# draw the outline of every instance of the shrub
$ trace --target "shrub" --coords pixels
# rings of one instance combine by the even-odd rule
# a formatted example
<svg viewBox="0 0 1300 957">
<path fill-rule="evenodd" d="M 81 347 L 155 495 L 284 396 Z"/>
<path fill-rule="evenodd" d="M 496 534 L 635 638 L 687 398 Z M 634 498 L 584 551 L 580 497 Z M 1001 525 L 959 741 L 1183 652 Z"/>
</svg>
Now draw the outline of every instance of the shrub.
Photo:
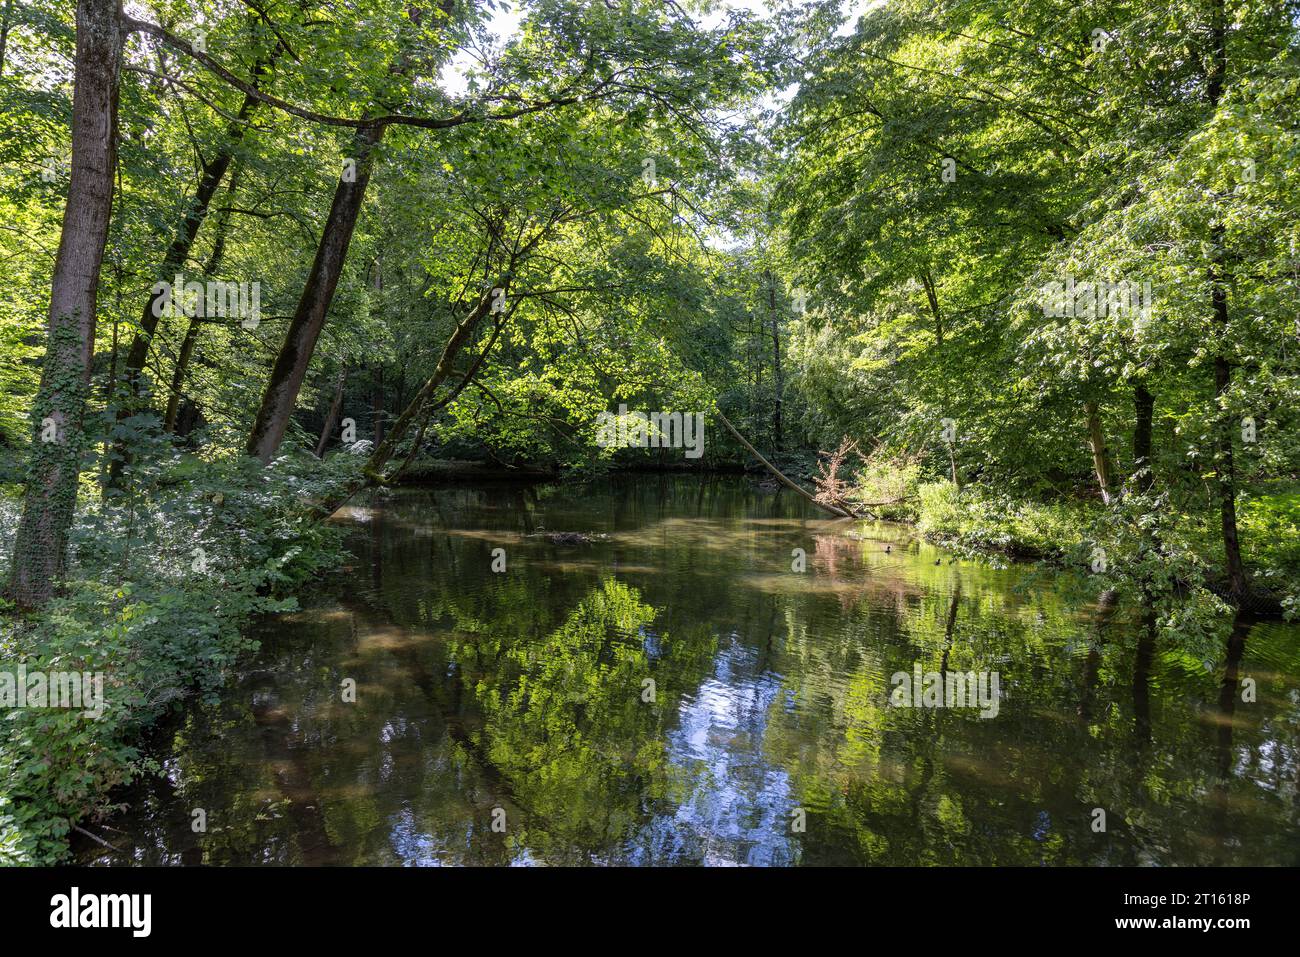
<svg viewBox="0 0 1300 957">
<path fill-rule="evenodd" d="M 64 592 L 34 619 L 0 618 L 0 669 L 103 673 L 105 708 L 97 718 L 75 710 L 14 709 L 6 714 L 0 732 L 0 864 L 53 862 L 66 855 L 68 833 L 79 820 L 107 810 L 110 790 L 151 767 L 134 746 L 142 730 L 191 694 L 214 694 L 232 664 L 254 645 L 240 633 L 250 616 L 293 609 L 292 593 L 340 556 L 340 534 L 328 525 L 307 520 L 305 505 L 345 479 L 357 464 L 337 455 L 326 464 L 312 459 L 283 458 L 267 469 L 243 457 L 217 461 L 171 455 L 133 467 L 133 484 L 81 511 L 70 539 L 70 569 Z M 16 523 L 17 502 L 11 499 L 0 506 L 0 530 Z"/>
</svg>

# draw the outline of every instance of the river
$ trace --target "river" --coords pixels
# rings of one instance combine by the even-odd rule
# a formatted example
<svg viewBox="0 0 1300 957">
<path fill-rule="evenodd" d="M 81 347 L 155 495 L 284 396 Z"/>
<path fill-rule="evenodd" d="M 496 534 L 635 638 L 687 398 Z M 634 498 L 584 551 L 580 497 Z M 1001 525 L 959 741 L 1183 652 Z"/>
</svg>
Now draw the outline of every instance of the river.
<svg viewBox="0 0 1300 957">
<path fill-rule="evenodd" d="M 353 558 L 304 597 L 302 610 L 256 624 L 260 646 L 214 702 L 194 700 L 150 741 L 163 770 L 122 792 L 128 807 L 98 830 L 123 853 L 79 842 L 81 864 L 660 864 L 837 865 L 1300 864 L 1300 629 L 1275 623 L 1242 624 L 1216 661 L 1203 661 L 1153 637 L 1136 608 L 1106 615 L 1049 574 L 962 559 L 920 542 L 904 527 L 828 520 L 790 492 L 766 492 L 744 477 L 616 476 L 582 484 L 401 490 L 341 511 Z M 898 699 L 898 689 L 918 674 L 972 677 L 969 697 Z M 589 540 L 565 544 L 548 536 L 578 532 Z"/>
</svg>

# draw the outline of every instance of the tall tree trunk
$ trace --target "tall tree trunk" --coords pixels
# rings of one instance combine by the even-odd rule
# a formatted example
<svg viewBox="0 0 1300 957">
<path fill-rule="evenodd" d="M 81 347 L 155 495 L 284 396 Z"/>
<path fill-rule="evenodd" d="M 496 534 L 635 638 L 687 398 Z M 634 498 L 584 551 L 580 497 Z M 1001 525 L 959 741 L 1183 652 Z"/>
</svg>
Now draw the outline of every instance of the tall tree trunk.
<svg viewBox="0 0 1300 957">
<path fill-rule="evenodd" d="M 382 364 L 373 364 L 372 369 L 372 388 L 371 399 L 373 440 L 377 446 L 383 442 L 385 430 L 384 425 L 384 369 Z"/>
<path fill-rule="evenodd" d="M 384 410 L 385 392 L 384 369 L 382 358 L 371 365 L 372 379 L 371 407 L 372 411 L 372 436 L 375 448 L 382 444 L 384 436 Z M 383 282 L 381 260 L 374 259 L 371 272 L 372 305 L 382 309 L 382 298 Z"/>
<path fill-rule="evenodd" d="M 186 374 L 194 353 L 202 326 L 202 317 L 195 316 L 190 318 L 174 367 L 169 389 L 168 400 L 164 417 L 163 427 L 166 432 L 175 434 Z"/>
<path fill-rule="evenodd" d="M 1140 493 L 1146 493 L 1152 488 L 1154 481 L 1152 456 L 1153 448 L 1153 431 L 1154 397 L 1142 382 L 1137 382 L 1134 387 L 1135 424 L 1133 442 L 1133 469 L 1137 476 L 1135 486 Z"/>
<path fill-rule="evenodd" d="M 33 407 L 34 439 L 22 514 L 14 547 L 9 594 L 21 608 L 35 608 L 48 601 L 63 570 L 67 535 L 75 513 L 85 405 L 94 350 L 98 283 L 113 204 L 113 178 L 116 159 L 117 113 L 123 41 L 120 0 L 79 0 L 76 13 L 76 44 L 71 149 L 72 166 L 59 246 L 53 270 L 46 351 L 39 390 Z"/>
<path fill-rule="evenodd" d="M 122 268 L 120 260 L 115 260 L 113 265 L 116 300 L 111 327 L 111 339 L 108 374 L 104 392 L 104 399 L 106 406 L 113 402 L 116 393 L 120 318 L 122 314 L 121 304 L 123 283 Z"/>
<path fill-rule="evenodd" d="M 11 20 L 12 0 L 4 0 L 4 5 L 2 19 L 0 19 L 0 75 L 3 75 L 6 59 L 7 43 L 7 39 L 10 29 Z"/>
<path fill-rule="evenodd" d="M 1134 383 L 1134 398 L 1135 420 L 1133 442 L 1133 469 L 1132 486 L 1138 494 L 1147 494 L 1154 487 L 1153 439 L 1154 397 L 1142 381 Z M 1147 526 L 1143 528 L 1138 553 L 1140 559 L 1151 550 L 1159 551 L 1162 547 L 1162 537 L 1158 527 Z M 1154 607 L 1153 582 L 1147 578 L 1141 585 L 1142 605 L 1149 609 Z"/>
<path fill-rule="evenodd" d="M 172 374 L 164 420 L 164 428 L 167 432 L 175 433 L 186 373 L 193 356 L 203 324 L 203 317 L 196 314 L 190 318 Z M 213 247 L 202 274 L 205 279 L 215 275 L 224 256 L 225 245 L 231 214 L 227 207 L 218 216 Z M 235 201 L 241 169 L 239 162 L 235 160 L 232 164 L 226 193 L 231 203 Z"/>
<path fill-rule="evenodd" d="M 340 370 L 335 392 L 333 399 L 327 413 L 326 417 L 315 452 L 317 459 L 322 457 L 340 417 L 348 371 L 345 364 Z"/>
<path fill-rule="evenodd" d="M 1094 469 L 1099 485 L 1103 500 L 1108 506 L 1111 502 L 1112 484 L 1109 455 L 1101 422 L 1098 406 L 1095 402 L 1085 402 L 1085 410 L 1090 447 L 1093 459 Z"/>
<path fill-rule="evenodd" d="M 760 404 L 761 400 L 760 391 L 762 387 L 763 373 L 763 355 L 765 350 L 763 344 L 763 322 L 756 314 L 756 310 L 750 325 L 750 347 L 754 356 L 754 389 L 751 395 L 750 404 L 752 416 L 751 434 L 761 435 L 763 427 L 763 411 Z"/>
<path fill-rule="evenodd" d="M 212 200 L 233 159 L 236 148 L 244 134 L 248 119 L 259 101 L 246 93 L 236 120 L 231 122 L 217 154 L 204 165 L 199 183 L 159 267 L 158 275 L 161 281 L 171 283 L 176 274 L 182 273 L 200 228 L 206 217 Z M 142 312 L 138 332 L 134 336 L 124 364 L 123 378 L 128 390 L 128 398 L 118 408 L 116 418 L 121 421 L 135 413 L 136 398 L 140 395 L 143 372 L 160 316 L 154 311 L 164 294 L 151 290 Z M 115 483 L 119 480 L 127 459 L 126 449 L 118 441 L 110 465 L 110 481 Z M 255 85 L 264 68 L 260 64 L 252 71 Z M 173 295 L 178 296 L 181 290 L 173 290 Z"/>
<path fill-rule="evenodd" d="M 1219 330 L 1220 346 L 1214 360 L 1216 411 L 1216 453 L 1215 468 L 1218 487 L 1228 592 L 1232 599 L 1239 600 L 1245 592 L 1245 575 L 1238 534 L 1235 500 L 1235 472 L 1233 452 L 1233 421 L 1226 404 L 1226 396 L 1231 384 L 1231 365 L 1225 353 L 1228 340 L 1230 316 L 1227 298 L 1225 231 L 1222 222 L 1216 222 L 1211 231 L 1211 261 L 1210 266 L 1211 302 L 1215 323 Z M 1227 68 L 1226 30 L 1224 0 L 1214 0 L 1211 22 L 1211 56 L 1207 79 L 1207 97 L 1213 110 L 1217 108 L 1222 98 Z"/>
<path fill-rule="evenodd" d="M 117 383 L 117 371 L 119 347 L 119 332 L 121 309 L 122 270 L 120 262 L 115 262 L 115 286 L 117 302 L 113 314 L 111 329 L 109 368 L 104 390 L 105 407 L 111 407 L 116 395 Z M 99 483 L 101 500 L 109 488 L 109 478 L 110 456 L 101 455 Z"/>
<path fill-rule="evenodd" d="M 159 279 L 170 283 L 175 274 L 183 270 L 200 227 L 205 219 L 211 202 L 232 161 L 235 149 L 242 137 L 247 124 L 247 119 L 258 101 L 246 95 L 238 115 L 238 122 L 232 122 L 217 154 L 205 165 L 197 188 L 158 269 Z M 140 330 L 133 339 L 123 370 L 133 395 L 139 392 L 140 378 L 158 322 L 155 307 L 163 294 L 151 292 L 141 314 Z"/>
<path fill-rule="evenodd" d="M 1219 353 L 1214 360 L 1215 390 L 1218 422 L 1215 429 L 1218 445 L 1215 468 L 1220 504 L 1222 538 L 1224 545 L 1228 592 L 1233 599 L 1241 599 L 1245 589 L 1245 576 L 1239 541 L 1235 502 L 1235 474 L 1232 419 L 1226 406 L 1226 395 L 1231 385 L 1231 367 L 1227 358 Z M 1225 287 L 1217 263 L 1212 269 L 1212 297 L 1216 320 L 1226 338 L 1229 316 Z M 1222 246 L 1222 226 L 1214 228 L 1216 256 L 1221 262 Z"/>
<path fill-rule="evenodd" d="M 377 125 L 358 129 L 353 142 L 351 158 L 355 160 L 355 175 L 352 181 L 340 179 L 309 276 L 273 366 L 247 445 L 247 453 L 267 463 L 274 457 L 288 428 L 301 386 L 333 298 L 363 201 L 372 169 L 374 149 L 382 141 L 384 126 Z"/>
<path fill-rule="evenodd" d="M 944 341 L 944 324 L 932 276 L 928 267 L 921 272 L 921 280 L 934 321 L 936 340 L 936 346 L 942 346 Z M 948 442 L 948 449 L 950 460 L 951 481 L 956 487 L 961 488 L 955 461 L 955 452 L 952 442 Z M 943 394 L 942 408 L 948 408 L 947 394 L 948 390 L 947 380 L 943 379 L 940 386 Z"/>
</svg>

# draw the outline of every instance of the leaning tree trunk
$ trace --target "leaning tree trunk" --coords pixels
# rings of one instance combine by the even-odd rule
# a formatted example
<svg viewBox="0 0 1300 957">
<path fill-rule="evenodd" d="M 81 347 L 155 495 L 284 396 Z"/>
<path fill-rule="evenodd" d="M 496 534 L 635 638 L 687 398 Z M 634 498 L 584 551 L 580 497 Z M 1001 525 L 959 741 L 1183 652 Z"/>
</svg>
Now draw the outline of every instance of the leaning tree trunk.
<svg viewBox="0 0 1300 957">
<path fill-rule="evenodd" d="M 821 501 L 810 492 L 789 478 L 783 473 L 743 437 L 716 405 L 713 412 L 731 435 L 765 467 L 778 481 L 815 505 L 837 516 L 847 518 L 856 518 L 857 516 L 847 509 L 838 505 Z"/>
<path fill-rule="evenodd" d="M 204 167 L 195 195 L 191 200 L 159 267 L 158 274 L 161 280 L 170 282 L 175 274 L 183 270 L 201 225 L 205 219 L 212 200 L 234 157 L 235 148 L 242 138 L 249 116 L 258 101 L 246 94 L 236 122 L 232 122 L 217 154 Z M 124 366 L 124 376 L 134 394 L 138 393 L 141 375 L 159 319 L 155 309 L 163 293 L 151 291 L 140 318 L 139 331 L 134 338 Z"/>
<path fill-rule="evenodd" d="M 928 268 L 921 272 L 921 280 L 934 321 L 935 326 L 936 344 L 942 346 L 944 342 L 944 324 L 933 279 Z"/>
<path fill-rule="evenodd" d="M 1104 503 L 1109 505 L 1112 497 L 1112 485 L 1109 455 L 1102 426 L 1098 407 L 1095 402 L 1085 402 L 1085 410 L 1090 447 L 1096 476 Z"/>
<path fill-rule="evenodd" d="M 482 296 L 474 308 L 453 330 L 434 370 L 394 422 L 381 443 L 377 444 L 363 469 L 362 477 L 326 500 L 317 503 L 309 513 L 317 520 L 326 518 L 364 487 L 386 481 L 383 471 L 396 452 L 401 442 L 417 421 L 422 422 L 416 441 L 417 449 L 423 433 L 424 417 L 449 403 L 469 384 L 513 311 L 508 312 L 499 322 L 491 338 L 459 383 L 435 404 L 433 397 L 452 374 L 455 360 L 469 343 L 476 329 L 491 312 L 496 299 L 490 290 Z M 513 273 L 507 272 L 495 286 L 507 294 L 513 281 Z M 397 471 L 405 469 L 405 463 Z"/>
<path fill-rule="evenodd" d="M 372 167 L 374 150 L 383 138 L 384 126 L 376 125 L 358 129 L 353 142 L 354 176 L 339 181 L 311 271 L 273 366 L 247 445 L 247 453 L 267 463 L 274 457 L 287 431 L 315 346 L 325 322 L 344 263 L 364 198 Z"/>
<path fill-rule="evenodd" d="M 34 439 L 22 513 L 14 548 L 9 594 L 23 608 L 39 607 L 53 595 L 55 581 L 62 575 L 67 533 L 74 517 L 83 435 L 83 420 L 94 349 L 98 282 L 111 217 L 116 149 L 118 96 L 123 43 L 120 0 L 79 0 L 76 13 L 76 44 L 71 149 L 71 172 L 59 246 L 53 270 L 47 344 L 40 385 L 33 409 Z"/>
<path fill-rule="evenodd" d="M 197 189 L 187 206 L 158 270 L 159 280 L 170 283 L 175 275 L 183 271 L 200 228 L 206 218 L 212 200 L 234 157 L 235 151 L 244 134 L 248 119 L 259 101 L 246 93 L 236 120 L 232 121 L 217 154 L 204 165 Z M 123 373 L 129 396 L 119 407 L 116 418 L 121 421 L 133 414 L 141 388 L 141 380 L 159 320 L 157 308 L 163 294 L 152 289 L 142 311 L 138 331 L 133 339 L 124 364 Z M 122 442 L 117 442 L 110 464 L 110 481 L 116 483 L 120 478 L 127 457 Z M 260 66 L 252 73 L 255 84 L 262 70 Z"/>
<path fill-rule="evenodd" d="M 186 375 L 195 350 L 205 317 L 195 314 L 189 320 L 172 374 L 163 426 L 165 431 L 175 434 Z M 205 279 L 215 276 L 223 258 L 231 214 L 228 207 L 219 214 L 216 224 L 214 244 L 202 274 Z M 232 164 L 227 190 L 228 199 L 233 203 L 237 192 L 240 169 L 240 164 L 236 161 Z"/>
</svg>

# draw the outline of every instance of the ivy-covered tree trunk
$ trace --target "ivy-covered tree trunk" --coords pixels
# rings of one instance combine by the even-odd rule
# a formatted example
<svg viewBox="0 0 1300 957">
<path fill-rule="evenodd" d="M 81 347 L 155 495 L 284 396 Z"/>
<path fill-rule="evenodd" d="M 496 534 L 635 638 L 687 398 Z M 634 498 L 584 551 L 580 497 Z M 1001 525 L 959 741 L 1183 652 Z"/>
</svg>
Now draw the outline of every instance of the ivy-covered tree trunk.
<svg viewBox="0 0 1300 957">
<path fill-rule="evenodd" d="M 76 44 L 71 149 L 71 172 L 60 243 L 53 270 L 46 351 L 38 394 L 33 407 L 34 439 L 22 513 L 14 548 L 9 594 L 21 608 L 37 608 L 50 598 L 63 569 L 67 535 L 74 516 L 83 439 L 83 420 L 94 348 L 98 283 L 111 215 L 116 148 L 118 96 L 123 43 L 120 0 L 79 0 L 76 15 Z"/>
<path fill-rule="evenodd" d="M 274 363 L 247 445 L 247 453 L 267 463 L 274 457 L 288 428 L 303 381 L 335 292 L 365 195 L 372 168 L 375 147 L 382 141 L 384 126 L 376 125 L 359 129 L 354 137 L 351 160 L 356 164 L 339 181 L 308 279 Z"/>
</svg>

